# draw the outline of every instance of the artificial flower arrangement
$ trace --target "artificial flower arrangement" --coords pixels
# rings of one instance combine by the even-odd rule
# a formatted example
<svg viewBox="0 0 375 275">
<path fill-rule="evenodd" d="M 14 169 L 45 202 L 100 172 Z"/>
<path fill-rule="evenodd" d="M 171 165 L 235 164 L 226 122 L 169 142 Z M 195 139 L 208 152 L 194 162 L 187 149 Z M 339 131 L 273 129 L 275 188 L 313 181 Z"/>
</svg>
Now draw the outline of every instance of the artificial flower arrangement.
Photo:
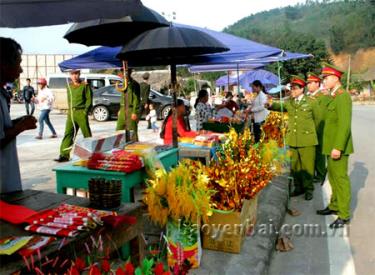
<svg viewBox="0 0 375 275">
<path fill-rule="evenodd" d="M 284 146 L 284 141 L 286 133 L 288 117 L 287 113 L 283 113 L 271 111 L 267 117 L 267 118 L 265 122 L 262 126 L 263 134 L 262 141 L 265 143 L 271 140 L 275 140 L 280 148 Z"/>
<path fill-rule="evenodd" d="M 175 168 L 168 172 L 164 170 L 158 170 L 154 179 L 149 180 L 147 188 L 145 192 L 144 201 L 147 206 L 150 219 L 154 222 L 162 226 L 166 226 L 166 236 L 168 251 L 168 265 L 171 269 L 176 266 L 182 266 L 186 260 L 190 263 L 192 268 L 199 267 L 202 253 L 199 226 L 201 220 L 206 221 L 211 212 L 210 197 L 212 193 L 207 186 L 209 180 L 205 173 L 197 173 L 197 171 L 203 171 L 202 164 L 188 160 L 184 160 Z"/>
<path fill-rule="evenodd" d="M 262 158 L 262 153 L 269 151 L 267 150 L 262 150 L 260 146 L 254 144 L 251 134 L 249 129 L 245 129 L 243 133 L 239 134 L 233 129 L 231 129 L 226 142 L 217 148 L 217 161 L 212 163 L 207 167 L 203 167 L 203 173 L 207 174 L 210 180 L 207 188 L 216 191 L 211 197 L 211 206 L 216 209 L 221 210 L 241 210 L 244 200 L 248 200 L 254 198 L 260 190 L 261 190 L 268 184 L 272 177 L 271 164 Z"/>
<path fill-rule="evenodd" d="M 184 160 L 175 168 L 168 172 L 164 170 L 157 170 L 155 178 L 149 181 L 145 192 L 144 201 L 147 206 L 149 215 L 152 221 L 162 226 L 166 225 L 169 219 L 176 221 L 182 220 L 196 222 L 201 218 L 206 219 L 210 212 L 210 197 L 212 193 L 208 187 L 209 179 L 205 173 L 196 173 L 200 170 L 203 171 L 200 163 L 188 160 Z"/>
</svg>

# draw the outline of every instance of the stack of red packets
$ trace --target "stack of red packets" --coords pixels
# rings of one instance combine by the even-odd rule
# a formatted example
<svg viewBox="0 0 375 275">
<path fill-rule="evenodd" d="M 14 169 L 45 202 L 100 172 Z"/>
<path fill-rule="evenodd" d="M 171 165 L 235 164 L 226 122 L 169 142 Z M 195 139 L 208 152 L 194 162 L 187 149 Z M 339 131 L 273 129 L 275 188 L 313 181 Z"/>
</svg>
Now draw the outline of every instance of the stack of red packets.
<svg viewBox="0 0 375 275">
<path fill-rule="evenodd" d="M 74 237 L 80 233 L 78 232 L 95 228 L 98 224 L 102 224 L 101 217 L 116 215 L 117 212 L 96 210 L 88 208 L 66 204 L 62 204 L 58 208 L 43 211 L 31 217 L 26 221 L 29 225 L 25 227 L 25 230 L 33 232 L 64 237 Z"/>
<path fill-rule="evenodd" d="M 87 167 L 90 169 L 102 170 L 117 171 L 121 172 L 130 173 L 134 171 L 139 170 L 144 166 L 142 161 L 140 157 L 130 152 L 122 150 L 118 150 L 111 154 L 95 153 L 91 156 L 88 162 Z"/>
</svg>

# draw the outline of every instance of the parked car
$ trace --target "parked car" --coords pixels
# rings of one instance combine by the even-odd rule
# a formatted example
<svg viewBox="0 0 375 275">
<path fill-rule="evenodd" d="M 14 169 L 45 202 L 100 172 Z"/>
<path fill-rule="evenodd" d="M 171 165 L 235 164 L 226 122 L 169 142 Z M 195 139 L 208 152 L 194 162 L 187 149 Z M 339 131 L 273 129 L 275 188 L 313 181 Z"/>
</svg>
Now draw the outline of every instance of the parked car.
<svg viewBox="0 0 375 275">
<path fill-rule="evenodd" d="M 55 98 L 55 108 L 61 110 L 68 110 L 67 96 L 66 91 L 67 84 L 70 80 L 68 73 L 59 73 L 57 74 L 49 74 L 47 78 L 49 88 L 53 91 Z M 107 86 L 112 85 L 119 81 L 122 82 L 122 80 L 119 76 L 108 74 L 101 74 L 81 73 L 81 79 L 89 84 L 92 90 L 94 91 L 100 88 Z"/>
<path fill-rule="evenodd" d="M 117 119 L 117 115 L 120 108 L 121 93 L 116 90 L 114 85 L 97 89 L 93 94 L 93 106 L 92 113 L 95 120 L 100 121 L 106 121 L 110 119 Z M 172 105 L 172 97 L 170 96 L 164 95 L 159 92 L 155 90 L 151 89 L 149 98 L 151 102 L 156 110 L 159 119 L 164 119 L 168 114 L 171 109 Z M 183 99 L 185 103 L 186 108 L 188 111 L 188 115 L 190 112 L 190 104 L 188 100 Z M 145 118 L 144 114 L 142 118 Z"/>
</svg>

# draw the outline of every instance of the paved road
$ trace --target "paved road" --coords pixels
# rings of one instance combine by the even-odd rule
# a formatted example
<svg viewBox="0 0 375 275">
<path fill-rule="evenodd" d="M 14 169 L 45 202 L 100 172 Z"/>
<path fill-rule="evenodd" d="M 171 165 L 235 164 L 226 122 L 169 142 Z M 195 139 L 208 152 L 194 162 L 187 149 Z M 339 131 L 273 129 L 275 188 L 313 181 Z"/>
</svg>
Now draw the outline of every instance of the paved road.
<svg viewBox="0 0 375 275">
<path fill-rule="evenodd" d="M 52 139 L 48 138 L 51 134 L 46 124 L 44 130 L 44 140 L 36 140 L 35 137 L 38 133 L 37 129 L 25 132 L 18 136 L 17 140 L 17 144 L 22 180 L 24 189 L 32 189 L 56 192 L 55 176 L 52 169 L 60 165 L 52 160 L 59 156 L 59 148 L 64 133 L 66 118 L 66 114 L 61 114 L 57 111 L 52 111 L 50 118 L 58 134 L 58 139 Z M 90 124 L 93 135 L 97 136 L 101 134 L 114 132 L 116 121 L 101 122 L 97 122 L 91 119 Z M 157 134 L 153 133 L 152 130 L 147 130 L 145 121 L 141 121 L 139 128 L 140 130 L 140 139 L 143 141 L 160 141 Z M 14 118 L 25 114 L 24 106 L 20 104 L 14 104 L 11 108 L 11 116 Z M 77 138 L 83 137 L 80 132 Z M 38 110 L 34 116 L 38 117 Z"/>
<path fill-rule="evenodd" d="M 355 153 L 351 156 L 349 169 L 352 186 L 352 221 L 348 233 L 348 239 L 340 234 L 335 236 L 330 235 L 318 237 L 298 236 L 292 236 L 292 240 L 295 247 L 294 251 L 283 253 L 274 253 L 272 262 L 269 270 L 269 274 L 317 274 L 321 275 L 330 274 L 344 274 L 353 275 L 351 264 L 355 269 L 355 274 L 375 274 L 375 239 L 373 234 L 375 225 L 375 121 L 375 106 L 353 106 L 352 130 L 355 149 Z M 286 216 L 285 224 L 317 224 L 325 229 L 329 219 L 315 215 L 315 211 L 323 206 L 322 189 L 317 185 L 313 202 L 307 202 L 300 198 L 292 198 L 292 206 L 302 212 L 302 216 L 296 217 Z"/>
</svg>

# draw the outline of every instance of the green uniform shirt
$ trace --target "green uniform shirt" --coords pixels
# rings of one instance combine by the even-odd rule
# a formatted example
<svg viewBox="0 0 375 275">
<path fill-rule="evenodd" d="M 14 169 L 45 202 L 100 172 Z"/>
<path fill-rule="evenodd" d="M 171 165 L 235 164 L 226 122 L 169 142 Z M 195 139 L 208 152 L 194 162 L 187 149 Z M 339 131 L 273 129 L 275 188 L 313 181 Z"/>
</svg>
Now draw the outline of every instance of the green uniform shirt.
<svg viewBox="0 0 375 275">
<path fill-rule="evenodd" d="M 140 83 L 140 102 L 142 106 L 143 106 L 148 103 L 150 92 L 150 85 L 148 83 L 144 82 Z"/>
<path fill-rule="evenodd" d="M 131 114 L 134 114 L 139 115 L 140 97 L 140 86 L 137 82 L 132 79 L 128 82 L 128 87 L 126 91 L 121 93 L 121 108 L 125 108 L 125 102 L 124 97 L 125 97 L 127 93 L 129 93 L 128 98 L 129 103 L 128 104 L 129 110 L 127 111 Z"/>
<path fill-rule="evenodd" d="M 324 125 L 325 117 L 327 109 L 327 106 L 329 102 L 329 96 L 324 95 L 321 91 L 319 91 L 314 95 L 309 95 L 307 96 L 315 100 L 316 107 L 316 111 L 314 117 L 318 139 L 320 145 L 323 141 L 323 137 Z"/>
<path fill-rule="evenodd" d="M 275 111 L 279 111 L 283 108 L 284 111 L 288 112 L 288 125 L 286 137 L 286 144 L 292 147 L 304 147 L 317 145 L 318 143 L 314 118 L 317 114 L 317 109 L 316 100 L 308 97 L 304 95 L 298 104 L 294 99 L 289 99 L 284 102 L 274 102 L 270 108 L 270 109 Z"/>
<path fill-rule="evenodd" d="M 323 137 L 323 154 L 330 155 L 332 150 L 335 149 L 340 150 L 344 155 L 348 155 L 354 152 L 352 140 L 351 128 L 352 110 L 352 101 L 349 93 L 345 91 L 341 88 L 339 88 L 334 95 L 330 97 L 330 100 L 327 106 L 327 110 L 325 118 L 324 132 Z"/>
<path fill-rule="evenodd" d="M 71 108 L 76 109 L 80 109 L 84 110 L 87 114 L 90 110 L 92 106 L 92 92 L 90 87 L 88 83 L 82 82 L 79 85 L 69 84 L 69 86 L 67 89 L 68 101 L 69 111 Z M 72 99 L 71 97 L 72 94 Z"/>
</svg>

